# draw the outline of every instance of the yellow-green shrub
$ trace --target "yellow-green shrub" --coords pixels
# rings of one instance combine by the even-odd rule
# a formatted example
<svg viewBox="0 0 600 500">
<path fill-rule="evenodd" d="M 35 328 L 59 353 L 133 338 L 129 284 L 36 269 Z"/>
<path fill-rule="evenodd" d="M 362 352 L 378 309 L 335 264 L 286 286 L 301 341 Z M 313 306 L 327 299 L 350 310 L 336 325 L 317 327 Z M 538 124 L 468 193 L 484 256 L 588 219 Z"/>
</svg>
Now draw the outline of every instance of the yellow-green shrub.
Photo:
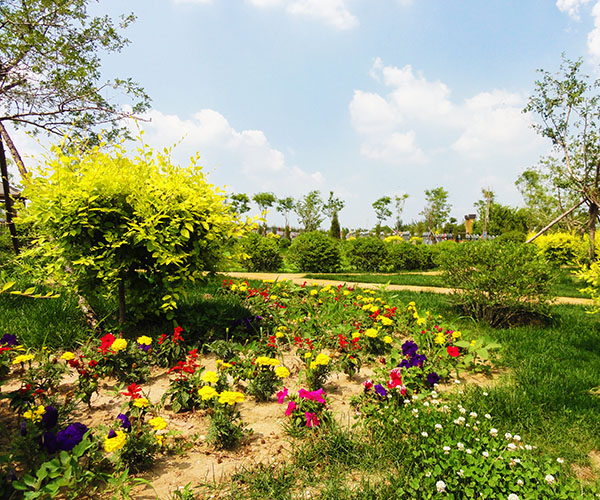
<svg viewBox="0 0 600 500">
<path fill-rule="evenodd" d="M 551 263 L 558 265 L 574 264 L 586 258 L 588 248 L 588 244 L 587 240 L 579 236 L 568 233 L 558 232 L 560 233 L 543 234 L 533 241 L 538 248 L 540 253 Z"/>
<path fill-rule="evenodd" d="M 36 257 L 47 275 L 83 294 L 99 291 L 113 298 L 117 293 L 121 306 L 127 304 L 138 317 L 151 310 L 169 313 L 175 308 L 185 282 L 202 278 L 204 271 L 214 270 L 223 256 L 225 243 L 233 237 L 245 234 L 245 226 L 224 202 L 224 196 L 205 179 L 200 166 L 192 158 L 190 166 L 184 168 L 171 164 L 168 150 L 158 154 L 146 146 L 138 150 L 135 159 L 130 159 L 121 147 L 115 146 L 108 150 L 95 147 L 83 153 L 72 153 L 61 147 L 52 148 L 53 155 L 26 182 L 25 195 L 29 202 L 24 218 L 32 223 L 37 239 L 29 253 Z"/>
</svg>

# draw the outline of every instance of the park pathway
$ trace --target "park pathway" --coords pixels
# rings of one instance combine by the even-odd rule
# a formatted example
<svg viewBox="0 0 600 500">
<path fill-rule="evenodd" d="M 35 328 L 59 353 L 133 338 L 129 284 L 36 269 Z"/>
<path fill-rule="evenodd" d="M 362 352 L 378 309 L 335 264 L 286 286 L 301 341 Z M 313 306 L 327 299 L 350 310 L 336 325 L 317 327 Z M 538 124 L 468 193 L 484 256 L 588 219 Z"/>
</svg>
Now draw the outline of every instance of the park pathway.
<svg viewBox="0 0 600 500">
<path fill-rule="evenodd" d="M 232 277 L 245 279 L 264 280 L 291 281 L 296 284 L 303 284 L 324 286 L 329 285 L 337 286 L 342 284 L 377 290 L 378 289 L 383 289 L 387 291 L 407 291 L 449 294 L 453 292 L 453 289 L 440 287 L 427 286 L 397 285 L 390 284 L 386 285 L 371 283 L 366 283 L 334 280 L 305 278 L 306 273 L 264 273 L 242 272 L 228 272 L 222 273 Z M 593 300 L 585 298 L 563 297 L 556 297 L 553 303 L 560 304 L 593 306 Z"/>
</svg>

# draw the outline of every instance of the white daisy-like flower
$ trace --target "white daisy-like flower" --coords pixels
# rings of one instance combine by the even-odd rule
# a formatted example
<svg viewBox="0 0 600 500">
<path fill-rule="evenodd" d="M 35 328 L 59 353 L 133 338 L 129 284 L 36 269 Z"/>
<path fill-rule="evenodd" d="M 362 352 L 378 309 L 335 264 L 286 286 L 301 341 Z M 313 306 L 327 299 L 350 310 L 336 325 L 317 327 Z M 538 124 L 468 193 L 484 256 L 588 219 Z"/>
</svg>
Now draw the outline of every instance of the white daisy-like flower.
<svg viewBox="0 0 600 500">
<path fill-rule="evenodd" d="M 465 451 L 467 454 L 472 454 L 472 450 L 467 448 Z"/>
<path fill-rule="evenodd" d="M 441 424 L 438 423 L 434 425 L 435 429 L 440 430 L 443 428 Z"/>
<path fill-rule="evenodd" d="M 531 445 L 527 444 L 524 446 L 526 450 L 530 451 L 534 448 Z"/>
<path fill-rule="evenodd" d="M 507 500 L 519 500 L 519 498 L 516 494 L 512 493 L 508 495 Z"/>
<path fill-rule="evenodd" d="M 445 492 L 446 488 L 446 484 L 444 481 L 440 480 L 436 482 L 436 488 L 439 493 Z"/>
<path fill-rule="evenodd" d="M 475 418 L 479 415 L 475 412 L 470 412 L 469 415 L 470 417 Z"/>
<path fill-rule="evenodd" d="M 464 448 L 464 444 L 460 442 L 458 442 L 456 446 L 457 446 L 457 449 L 462 451 Z"/>
<path fill-rule="evenodd" d="M 555 481 L 555 477 L 553 475 L 549 474 L 547 474 L 544 479 L 549 484 L 553 484 Z"/>
<path fill-rule="evenodd" d="M 522 486 L 524 483 L 522 479 L 518 479 L 517 481 L 517 485 Z"/>
<path fill-rule="evenodd" d="M 432 391 L 431 393 L 431 397 L 433 398 L 437 398 L 438 395 L 436 391 Z"/>
<path fill-rule="evenodd" d="M 516 441 L 521 441 L 521 437 L 518 435 L 514 435 L 513 438 Z"/>
<path fill-rule="evenodd" d="M 429 405 L 429 402 L 425 401 L 423 404 L 424 407 L 429 407 L 430 403 Z"/>
<path fill-rule="evenodd" d="M 489 453 L 487 451 L 483 451 L 482 453 L 482 457 L 483 455 L 486 459 L 487 458 L 489 457 Z"/>
<path fill-rule="evenodd" d="M 510 443 L 507 445 L 507 449 L 510 451 L 514 451 L 518 448 L 517 447 L 514 443 Z"/>
<path fill-rule="evenodd" d="M 490 429 L 490 435 L 493 435 L 491 436 L 496 437 L 498 433 L 498 430 L 494 428 Z"/>
<path fill-rule="evenodd" d="M 564 463 L 564 459 L 559 457 L 555 460 L 560 464 L 563 464 Z"/>
<path fill-rule="evenodd" d="M 422 433 L 421 431 L 421 436 L 427 438 L 429 436 L 427 432 L 423 431 Z"/>
<path fill-rule="evenodd" d="M 491 415 L 488 413 L 487 413 L 483 416 L 487 419 L 491 419 Z"/>
<path fill-rule="evenodd" d="M 444 446 L 443 448 L 444 454 L 448 455 L 451 449 L 449 446 Z"/>
<path fill-rule="evenodd" d="M 412 412 L 415 416 L 416 415 L 419 413 L 419 410 L 415 408 L 412 410 Z"/>
<path fill-rule="evenodd" d="M 506 432 L 504 437 L 508 440 L 512 439 L 513 436 L 512 435 L 510 432 Z"/>
<path fill-rule="evenodd" d="M 484 395 L 482 396 L 486 396 L 490 395 L 486 392 L 481 393 Z"/>
</svg>

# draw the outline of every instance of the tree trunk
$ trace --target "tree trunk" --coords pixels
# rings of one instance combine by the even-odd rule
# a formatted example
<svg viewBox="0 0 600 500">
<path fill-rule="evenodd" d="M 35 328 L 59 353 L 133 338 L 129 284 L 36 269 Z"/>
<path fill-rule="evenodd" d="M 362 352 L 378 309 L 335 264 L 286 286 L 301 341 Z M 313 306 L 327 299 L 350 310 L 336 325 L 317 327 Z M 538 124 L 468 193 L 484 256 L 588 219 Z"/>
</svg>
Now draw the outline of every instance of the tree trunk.
<svg viewBox="0 0 600 500">
<path fill-rule="evenodd" d="M 19 245 L 16 230 L 13 221 L 13 205 L 10 196 L 10 186 L 8 176 L 8 169 L 2 139 L 0 136 L 0 173 L 4 194 L 6 220 L 11 236 L 12 243 L 15 254 L 19 254 Z"/>
<path fill-rule="evenodd" d="M 599 212 L 599 208 L 598 204 L 594 201 L 589 201 L 589 233 L 590 241 L 589 252 L 589 256 L 590 262 L 595 262 L 596 258 L 595 245 L 596 223 L 598 216 Z"/>
<path fill-rule="evenodd" d="M 24 163 L 13 142 L 1 121 L 0 122 L 0 137 L 6 144 L 17 166 L 22 177 L 25 178 L 27 177 L 28 173 Z"/>
</svg>

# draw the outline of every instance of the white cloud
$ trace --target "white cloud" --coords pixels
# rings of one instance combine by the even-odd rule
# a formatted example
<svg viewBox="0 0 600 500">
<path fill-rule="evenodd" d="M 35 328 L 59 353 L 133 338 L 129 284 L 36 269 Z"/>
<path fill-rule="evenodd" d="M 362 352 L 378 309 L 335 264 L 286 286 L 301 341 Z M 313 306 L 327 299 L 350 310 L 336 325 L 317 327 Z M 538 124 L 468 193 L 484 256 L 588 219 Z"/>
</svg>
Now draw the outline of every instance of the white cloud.
<svg viewBox="0 0 600 500">
<path fill-rule="evenodd" d="M 579 8 L 584 5 L 589 3 L 592 0 L 557 0 L 556 5 L 560 11 L 565 12 L 574 19 L 579 20 Z"/>
<path fill-rule="evenodd" d="M 256 7 L 260 8 L 264 8 L 276 6 L 281 5 L 282 1 L 283 0 L 247 0 L 250 4 Z"/>
<path fill-rule="evenodd" d="M 174 0 L 172 1 L 176 4 L 209 4 L 213 3 L 213 0 Z"/>
<path fill-rule="evenodd" d="M 371 76 L 386 87 L 387 93 L 383 95 L 356 90 L 349 106 L 351 122 L 361 141 L 360 150 L 365 157 L 399 165 L 407 162 L 417 164 L 454 152 L 467 159 L 478 160 L 533 150 L 539 146 L 540 140 L 531 129 L 529 118 L 521 113 L 525 100 L 523 96 L 500 90 L 479 93 L 461 102 L 452 101 L 450 88 L 441 81 L 431 81 L 408 65 L 401 68 L 383 65 L 380 59 L 376 59 L 371 71 Z"/>
<path fill-rule="evenodd" d="M 592 16 L 594 20 L 594 28 L 588 35 L 587 41 L 588 47 L 588 51 L 592 57 L 597 61 L 600 61 L 600 1 L 593 6 L 592 12 Z"/>
<path fill-rule="evenodd" d="M 271 145 L 262 130 L 235 130 L 225 117 L 215 110 L 205 109 L 198 111 L 189 119 L 183 119 L 176 115 L 169 115 L 154 109 L 142 116 L 150 122 L 139 122 L 139 126 L 144 130 L 144 141 L 155 148 L 161 148 L 177 144 L 173 151 L 173 157 L 181 163 L 198 151 L 201 155 L 200 162 L 210 173 L 212 182 L 219 184 L 227 183 L 232 190 L 250 193 L 262 191 L 274 191 L 278 193 L 290 193 L 293 197 L 302 194 L 307 190 L 321 188 L 325 177 L 319 172 L 306 172 L 297 166 L 288 164 L 283 153 Z"/>
<path fill-rule="evenodd" d="M 358 19 L 347 9 L 346 0 L 292 0 L 287 7 L 287 11 L 292 14 L 298 15 L 302 15 L 319 19 L 335 28 L 343 30 L 352 28 L 358 25 Z"/>
</svg>

